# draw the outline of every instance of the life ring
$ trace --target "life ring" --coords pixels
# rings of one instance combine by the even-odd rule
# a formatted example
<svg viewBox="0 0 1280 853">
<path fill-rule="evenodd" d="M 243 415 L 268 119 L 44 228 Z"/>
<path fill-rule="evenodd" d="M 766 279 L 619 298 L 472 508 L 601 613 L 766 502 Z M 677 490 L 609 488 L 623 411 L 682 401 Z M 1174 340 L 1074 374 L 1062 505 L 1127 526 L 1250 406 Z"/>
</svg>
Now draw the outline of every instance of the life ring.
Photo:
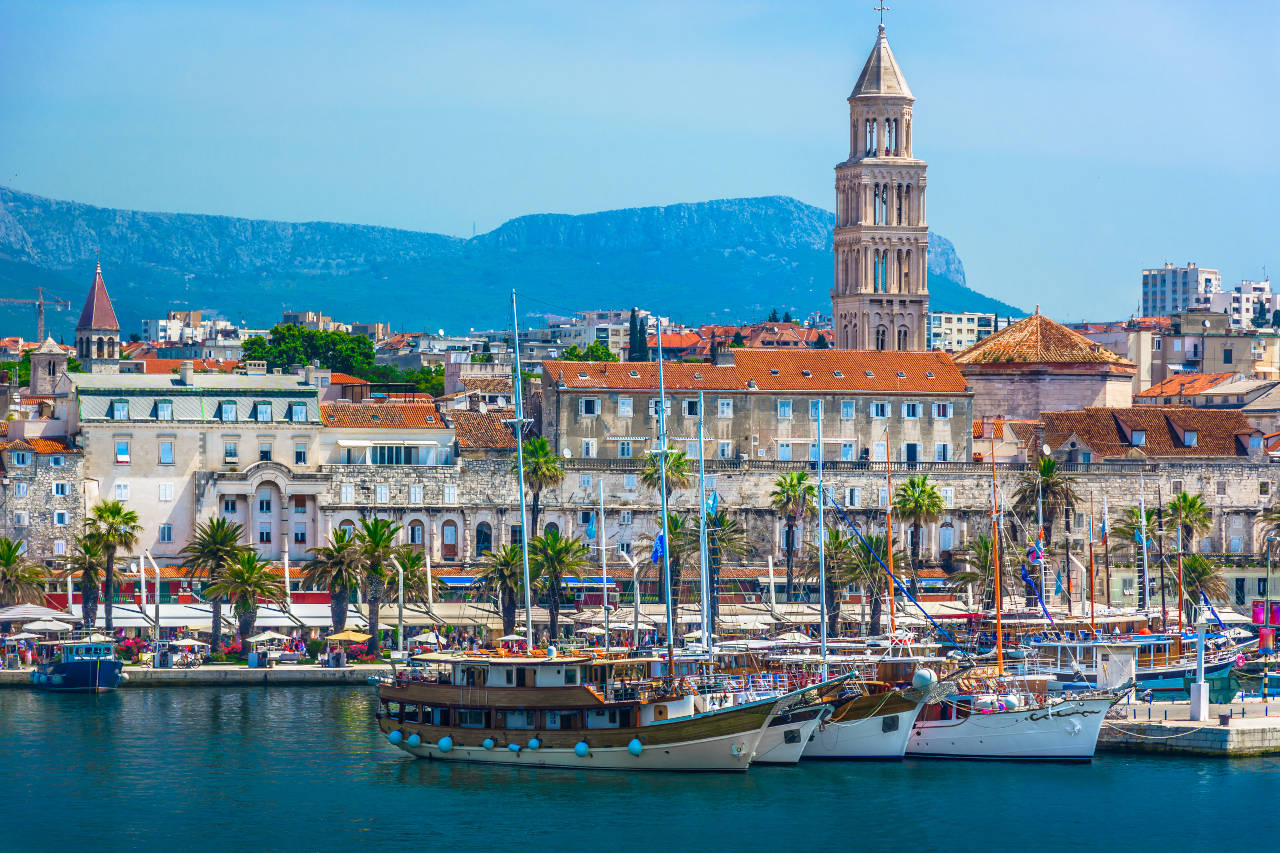
<svg viewBox="0 0 1280 853">
<path fill-rule="evenodd" d="M 1236 666 L 1244 666 L 1246 662 L 1246 657 L 1242 654 L 1238 654 L 1235 659 Z"/>
</svg>

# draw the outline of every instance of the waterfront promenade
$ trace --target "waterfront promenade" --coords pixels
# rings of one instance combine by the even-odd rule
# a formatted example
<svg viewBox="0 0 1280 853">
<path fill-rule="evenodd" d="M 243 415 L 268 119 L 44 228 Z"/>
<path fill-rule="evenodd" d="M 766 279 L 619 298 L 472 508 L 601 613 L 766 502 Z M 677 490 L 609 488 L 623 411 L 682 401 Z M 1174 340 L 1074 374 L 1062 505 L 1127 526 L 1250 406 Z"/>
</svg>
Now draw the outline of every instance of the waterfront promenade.
<svg viewBox="0 0 1280 853">
<path fill-rule="evenodd" d="M 1131 703 L 1118 705 L 1103 726 L 1098 743 L 1098 751 L 1164 753 L 1229 757 L 1243 757 L 1280 753 L 1280 698 L 1265 703 L 1255 697 L 1226 704 L 1211 704 L 1208 719 L 1196 722 L 1190 719 L 1190 704 L 1186 702 Z M 1226 725 L 1221 724 L 1220 715 L 1226 715 Z M 1124 712 L 1120 718 L 1115 712 Z"/>
<path fill-rule="evenodd" d="M 219 664 L 206 664 L 194 669 L 148 669 L 140 667 L 126 667 L 124 671 L 128 678 L 120 683 L 123 689 L 163 686 L 201 686 L 271 684 L 294 685 L 343 684 L 363 684 L 372 676 L 391 675 L 392 666 L 384 664 L 355 664 L 340 668 L 328 668 L 315 665 L 281 665 L 268 668 L 251 668 L 241 665 Z M 0 687 L 30 687 L 31 667 L 0 671 Z"/>
</svg>

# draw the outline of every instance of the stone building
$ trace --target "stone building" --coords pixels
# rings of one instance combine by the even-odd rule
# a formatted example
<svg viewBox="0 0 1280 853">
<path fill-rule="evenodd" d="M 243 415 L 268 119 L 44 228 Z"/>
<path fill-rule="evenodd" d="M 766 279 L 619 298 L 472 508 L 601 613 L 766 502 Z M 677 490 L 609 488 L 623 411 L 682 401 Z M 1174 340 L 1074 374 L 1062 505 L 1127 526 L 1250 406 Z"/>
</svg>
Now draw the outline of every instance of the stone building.
<svg viewBox="0 0 1280 853">
<path fill-rule="evenodd" d="M 85 369 L 92 373 L 116 373 L 121 353 L 120 326 L 109 297 L 102 275 L 101 262 L 97 263 L 94 279 L 75 330 L 77 354 Z"/>
<path fill-rule="evenodd" d="M 1240 458 L 1265 461 L 1261 430 L 1253 427 L 1239 410 L 1202 409 L 1185 406 L 1147 405 L 1129 408 L 1090 408 L 1068 411 L 1049 411 L 1042 413 L 1043 442 L 1065 461 L 1072 463 L 1087 463 L 1132 460 L 1196 460 L 1205 462 L 1234 461 Z"/>
<path fill-rule="evenodd" d="M 1034 314 L 1012 324 L 959 353 L 953 359 L 973 390 L 975 418 L 1036 419 L 1042 411 L 1074 409 L 1092 406 L 1128 406 L 1132 397 L 1133 363 L 1042 315 L 1038 308 Z"/>
<path fill-rule="evenodd" d="M 22 541 L 30 558 L 56 564 L 74 549 L 74 541 L 82 531 L 85 515 L 83 455 L 79 449 L 59 440 L 32 438 L 0 442 L 0 462 L 3 466 L 3 477 L 0 481 L 0 499 L 3 503 L 3 515 L 0 519 L 0 535 Z"/>
<path fill-rule="evenodd" d="M 47 338 L 38 348 L 30 353 L 30 368 L 29 393 L 33 396 L 47 396 L 53 393 L 58 376 L 66 372 L 69 360 L 69 354 L 51 338 Z"/>
<path fill-rule="evenodd" d="M 927 272 L 928 230 L 925 215 L 926 163 L 913 155 L 913 97 L 881 25 L 876 42 L 848 100 L 850 111 L 849 159 L 836 166 L 835 281 L 832 296 L 836 347 L 850 349 L 925 350 L 928 309 Z"/>
</svg>

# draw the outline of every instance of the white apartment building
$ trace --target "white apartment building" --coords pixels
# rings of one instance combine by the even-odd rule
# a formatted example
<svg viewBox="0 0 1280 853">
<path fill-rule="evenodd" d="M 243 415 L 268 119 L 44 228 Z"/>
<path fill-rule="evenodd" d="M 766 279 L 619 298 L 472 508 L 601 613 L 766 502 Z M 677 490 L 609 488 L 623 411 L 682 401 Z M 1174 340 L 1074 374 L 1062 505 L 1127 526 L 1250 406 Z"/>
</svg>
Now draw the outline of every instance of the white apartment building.
<svg viewBox="0 0 1280 853">
<path fill-rule="evenodd" d="M 1001 318 L 994 314 L 967 312 L 931 312 L 928 316 L 928 333 L 929 349 L 955 353 L 968 347 L 1010 324 L 1010 317 Z"/>
<path fill-rule="evenodd" d="M 1201 294 L 1196 297 L 1196 307 L 1206 308 L 1215 313 L 1230 315 L 1232 328 L 1248 330 L 1255 328 L 1252 321 L 1255 315 L 1261 310 L 1269 320 L 1275 310 L 1280 307 L 1280 294 L 1272 294 L 1269 280 L 1261 281 L 1243 280 L 1240 285 L 1228 291 L 1217 290 L 1210 293 Z"/>
<path fill-rule="evenodd" d="M 1162 267 L 1142 270 L 1142 316 L 1167 316 L 1200 305 L 1197 298 L 1221 292 L 1221 277 L 1218 270 L 1198 267 L 1194 262 L 1181 267 L 1176 267 L 1170 263 L 1165 263 Z"/>
</svg>

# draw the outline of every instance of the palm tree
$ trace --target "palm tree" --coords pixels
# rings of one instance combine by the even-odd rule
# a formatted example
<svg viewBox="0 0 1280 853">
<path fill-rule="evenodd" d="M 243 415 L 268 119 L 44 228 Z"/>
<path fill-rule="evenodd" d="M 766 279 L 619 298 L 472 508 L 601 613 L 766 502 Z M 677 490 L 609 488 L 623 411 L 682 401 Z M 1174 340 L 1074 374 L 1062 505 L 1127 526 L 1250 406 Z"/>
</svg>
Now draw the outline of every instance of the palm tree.
<svg viewBox="0 0 1280 853">
<path fill-rule="evenodd" d="M 747 552 L 748 548 L 745 534 L 740 524 L 730 516 L 727 509 L 719 508 L 707 518 L 709 592 L 708 599 L 711 616 L 712 633 L 718 620 L 719 599 L 718 594 L 720 574 L 726 558 L 740 557 Z"/>
<path fill-rule="evenodd" d="M 856 581 L 855 574 L 856 553 L 861 546 L 853 537 L 842 535 L 838 527 L 828 525 L 824 545 L 825 579 L 827 608 L 828 636 L 838 635 L 841 610 L 838 590 Z M 811 553 L 811 557 L 805 576 L 816 581 L 821 580 L 816 548 Z"/>
<path fill-rule="evenodd" d="M 367 655 L 377 655 L 380 643 L 378 623 L 379 609 L 385 594 L 387 579 L 387 565 L 391 557 L 396 551 L 396 539 L 402 528 L 399 524 L 386 519 L 361 519 L 359 530 L 355 535 L 369 608 L 368 623 L 371 636 L 367 648 Z"/>
<path fill-rule="evenodd" d="M 109 633 L 113 630 L 112 605 L 115 587 L 115 560 L 117 552 L 121 549 L 128 551 L 134 547 L 142 530 L 137 513 L 116 500 L 104 500 L 92 508 L 89 523 L 91 534 L 102 547 L 105 561 L 104 583 L 106 592 L 104 615 L 105 630 Z"/>
<path fill-rule="evenodd" d="M 672 600 L 678 606 L 682 587 L 681 567 L 685 559 L 697 553 L 699 546 L 699 532 L 695 524 L 685 515 L 669 512 L 667 518 L 667 530 L 668 540 L 666 544 L 670 567 Z M 658 568 L 659 603 L 666 603 L 668 591 L 661 568 Z M 651 547 L 663 532 L 660 523 L 658 529 L 648 541 Z"/>
<path fill-rule="evenodd" d="M 308 563 L 302 577 L 303 583 L 309 587 L 328 590 L 330 598 L 331 621 L 334 632 L 340 632 L 345 629 L 348 610 L 352 594 L 360 589 L 362 576 L 361 557 L 352 529 L 347 527 L 340 527 L 333 531 L 330 545 L 318 546 L 309 551 L 316 557 Z"/>
<path fill-rule="evenodd" d="M 1196 597 L 1202 592 L 1210 599 L 1225 600 L 1228 593 L 1228 581 L 1221 571 L 1220 567 L 1214 564 L 1206 557 L 1200 554 L 1190 554 L 1183 559 L 1183 584 L 1186 591 Z M 1188 604 L 1183 601 L 1182 606 L 1186 609 Z M 1190 612 L 1186 616 L 1190 621 Z"/>
<path fill-rule="evenodd" d="M 1138 559 L 1141 552 L 1141 533 L 1143 529 L 1143 514 L 1139 507 L 1128 507 L 1122 513 L 1119 521 L 1109 528 L 1109 537 L 1112 551 Z M 1155 508 L 1145 510 L 1145 529 L 1148 540 L 1155 541 L 1162 537 L 1158 525 L 1158 515 Z"/>
<path fill-rule="evenodd" d="M 426 554 L 417 546 L 405 545 L 399 547 L 395 553 L 395 558 L 400 567 L 403 583 L 405 602 L 423 602 L 429 600 L 428 591 L 429 587 L 433 595 L 442 595 L 448 591 L 448 586 L 439 576 L 428 572 Z M 386 600 L 391 603 L 398 601 L 400 579 L 397 577 L 395 586 L 387 585 Z"/>
<path fill-rule="evenodd" d="M 1036 519 L 1039 512 L 1043 519 L 1044 533 L 1044 547 L 1046 558 L 1053 539 L 1054 522 L 1061 513 L 1065 518 L 1078 501 L 1074 478 L 1067 475 L 1058 461 L 1052 457 L 1046 456 L 1039 459 L 1032 470 L 1025 474 L 1014 495 L 1014 511 L 1025 518 Z M 1036 602 L 1035 588 L 1026 584 L 1025 600 L 1026 606 L 1034 606 Z"/>
<path fill-rule="evenodd" d="M 861 586 L 863 593 L 862 598 L 864 609 L 869 596 L 871 600 L 870 609 L 870 635 L 880 634 L 880 621 L 882 609 L 881 596 L 886 584 L 890 582 L 881 563 L 888 564 L 888 539 L 881 535 L 869 535 L 864 537 L 865 543 L 859 541 L 859 547 L 855 550 L 850 574 L 850 578 Z M 894 555 L 897 560 L 902 555 Z"/>
<path fill-rule="evenodd" d="M 1196 537 L 1208 531 L 1211 524 L 1211 512 L 1206 502 L 1201 494 L 1191 495 L 1183 491 L 1172 497 L 1166 508 L 1169 518 L 1169 522 L 1173 529 L 1181 532 L 1181 550 L 1185 553 L 1191 550 Z M 1276 513 L 1274 520 L 1268 517 L 1274 510 L 1263 513 L 1262 520 L 1267 525 L 1280 525 L 1280 513 Z"/>
<path fill-rule="evenodd" d="M 911 528 L 911 562 L 915 578 L 918 578 L 921 567 L 921 543 L 923 524 L 937 522 L 946 507 L 941 494 L 937 488 L 928 482 L 928 474 L 910 477 L 895 490 L 893 509 Z"/>
<path fill-rule="evenodd" d="M 207 584 L 216 581 L 218 571 L 249 548 L 241 542 L 245 535 L 243 526 L 224 518 L 213 518 L 206 522 L 197 524 L 180 556 L 189 566 L 188 577 L 204 575 Z M 222 599 L 214 597 L 211 602 L 212 624 L 211 651 L 217 653 L 221 648 Z"/>
<path fill-rule="evenodd" d="M 206 594 L 216 596 L 228 600 L 236 617 L 242 645 L 253 634 L 259 598 L 278 605 L 283 605 L 287 597 L 283 583 L 276 577 L 268 561 L 251 550 L 244 550 L 230 558 L 219 572 L 217 580 L 206 589 Z"/>
<path fill-rule="evenodd" d="M 794 577 L 795 536 L 797 521 L 809 515 L 815 507 L 816 488 L 808 482 L 807 472 L 791 472 L 782 475 L 777 479 L 770 495 L 771 505 L 785 517 L 786 575 L 785 600 L 793 601 Z"/>
<path fill-rule="evenodd" d="M 508 636 L 514 633 L 518 600 L 524 589 L 523 574 L 523 556 L 521 547 L 517 545 L 507 545 L 486 553 L 482 565 L 476 576 L 474 584 L 480 591 L 497 596 L 504 634 Z"/>
<path fill-rule="evenodd" d="M 993 542 L 989 536 L 979 535 L 969 543 L 962 558 L 965 562 L 965 568 L 952 574 L 949 579 L 954 588 L 960 591 L 965 587 L 976 588 L 979 595 L 980 607 L 990 609 L 995 607 L 994 566 Z M 1009 587 L 1009 574 L 1005 573 L 1002 577 L 1003 596 L 1007 598 Z"/>
<path fill-rule="evenodd" d="M 43 602 L 44 586 L 44 572 L 42 568 L 25 557 L 25 543 L 19 540 L 0 537 L 0 608 L 27 603 L 39 604 Z M 12 630 L 12 623 L 6 622 L 0 628 L 6 634 Z"/>
<path fill-rule="evenodd" d="M 541 436 L 536 436 L 525 440 L 523 448 L 524 474 L 524 481 L 531 494 L 531 525 L 533 532 L 537 535 L 540 510 L 540 499 L 543 489 L 556 487 L 564 480 L 565 472 L 560 457 L 552 450 L 546 438 Z M 518 473 L 519 461 L 513 464 L 512 473 Z"/>
<path fill-rule="evenodd" d="M 675 491 L 687 489 L 692 482 L 691 463 L 686 453 L 676 450 L 669 450 L 665 453 L 651 453 L 647 458 L 640 479 L 646 487 L 656 492 L 662 488 L 662 465 L 660 460 L 665 459 L 665 469 L 666 495 L 668 502 Z"/>
<path fill-rule="evenodd" d="M 87 631 L 92 630 L 96 617 L 100 598 L 105 562 L 101 546 L 93 536 L 87 534 L 77 539 L 75 552 L 69 557 L 67 574 L 78 578 L 81 590 L 82 628 Z"/>
<path fill-rule="evenodd" d="M 536 569 L 537 582 L 546 594 L 550 625 L 550 632 L 553 639 L 558 637 L 559 614 L 564 577 L 578 577 L 590 564 L 590 549 L 578 539 L 564 536 L 558 531 L 553 529 L 529 542 L 531 572 Z"/>
</svg>

